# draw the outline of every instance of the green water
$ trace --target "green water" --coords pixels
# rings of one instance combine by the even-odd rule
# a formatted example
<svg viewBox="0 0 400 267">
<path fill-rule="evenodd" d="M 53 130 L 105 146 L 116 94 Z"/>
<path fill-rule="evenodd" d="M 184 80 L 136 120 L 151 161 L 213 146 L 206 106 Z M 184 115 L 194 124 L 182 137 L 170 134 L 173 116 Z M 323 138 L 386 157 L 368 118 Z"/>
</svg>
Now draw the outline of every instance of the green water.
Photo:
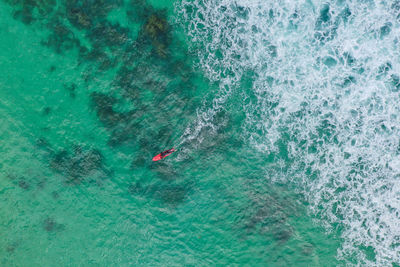
<svg viewBox="0 0 400 267">
<path fill-rule="evenodd" d="M 215 132 L 202 134 L 203 141 L 198 145 L 198 140 L 183 140 L 185 129 L 197 118 L 197 109 L 209 102 L 219 85 L 206 79 L 198 65 L 196 55 L 190 52 L 182 27 L 176 20 L 174 1 L 99 1 L 92 12 L 68 14 L 69 4 L 84 9 L 79 1 L 26 1 L 0 1 L 0 213 L 0 266 L 333 266 L 337 265 L 336 254 L 340 241 L 336 232 L 327 233 L 308 213 L 305 199 L 290 186 L 269 182 L 264 167 L 285 156 L 285 150 L 269 157 L 259 154 L 240 138 L 244 114 L 238 106 L 243 99 L 231 97 L 217 116 L 221 126 Z M 176 153 L 159 163 L 151 162 L 152 155 L 181 143 Z M 243 81 L 242 89 L 247 91 L 250 81 Z"/>
</svg>

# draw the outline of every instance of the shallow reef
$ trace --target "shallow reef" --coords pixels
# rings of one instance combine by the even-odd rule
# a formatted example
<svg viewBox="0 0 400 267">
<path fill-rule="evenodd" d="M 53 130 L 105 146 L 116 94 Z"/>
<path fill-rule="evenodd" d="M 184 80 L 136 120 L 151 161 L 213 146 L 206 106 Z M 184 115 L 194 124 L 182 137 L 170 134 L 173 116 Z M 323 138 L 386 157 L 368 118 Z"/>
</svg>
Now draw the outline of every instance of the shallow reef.
<svg viewBox="0 0 400 267">
<path fill-rule="evenodd" d="M 146 159 L 151 158 L 150 151 L 159 151 L 171 142 L 173 127 L 168 125 L 171 118 L 193 113 L 194 109 L 190 99 L 190 91 L 197 89 L 191 81 L 194 76 L 189 60 L 184 61 L 176 55 L 182 56 L 181 49 L 173 35 L 173 28 L 168 21 L 167 10 L 153 8 L 146 0 L 125 1 L 121 0 L 62 0 L 58 2 L 54 0 L 5 0 L 17 12 L 16 19 L 23 20 L 32 27 L 46 27 L 49 34 L 41 43 L 55 53 L 63 55 L 74 53 L 77 57 L 77 66 L 82 68 L 82 77 L 87 87 L 101 75 L 114 72 L 110 89 L 101 90 L 79 91 L 81 86 L 74 82 L 68 82 L 62 85 L 71 98 L 89 93 L 88 104 L 96 114 L 98 119 L 111 136 L 106 144 L 114 148 L 128 143 L 139 148 L 142 156 L 132 160 L 132 169 L 146 165 Z M 89 176 L 97 172 L 107 175 L 107 171 L 104 167 L 104 158 L 98 150 L 84 147 L 76 147 L 71 150 L 55 150 L 43 138 L 37 144 L 45 157 L 50 158 L 49 166 L 54 171 L 63 175 L 67 183 L 78 184 L 82 182 Z M 110 12 L 122 7 L 127 10 L 127 20 L 139 25 L 139 31 L 135 31 L 107 18 Z M 178 202 L 187 196 L 179 186 L 164 192 L 157 189 L 160 193 L 151 195 L 168 202 Z M 162 182 L 174 180 L 178 177 L 174 170 L 162 165 L 157 165 L 153 170 Z M 44 116 L 51 115 L 51 107 L 47 107 L 42 111 Z M 118 108 L 127 103 L 132 109 L 122 111 Z M 59 66 L 49 66 L 49 72 L 55 72 Z M 160 140 L 158 145 L 154 140 Z"/>
<path fill-rule="evenodd" d="M 172 185 L 170 186 L 165 186 L 161 187 L 158 191 L 155 192 L 155 196 L 160 199 L 161 199 L 161 201 L 167 204 L 173 205 L 177 205 L 183 203 L 185 199 L 188 192 L 187 188 L 181 185 Z"/>
<path fill-rule="evenodd" d="M 53 10 L 56 4 L 56 0 L 6 0 L 4 1 L 14 7 L 14 12 L 13 17 L 19 20 L 25 24 L 30 24 L 36 21 L 36 20 L 40 20 L 46 18 Z"/>
<path fill-rule="evenodd" d="M 73 184 L 79 184 L 94 172 L 97 171 L 104 172 L 104 168 L 103 164 L 104 159 L 100 151 L 96 149 L 85 149 L 79 146 L 76 146 L 72 154 L 65 150 L 56 153 L 50 163 L 50 167 L 54 170 L 62 174 L 66 177 L 66 182 Z"/>
<path fill-rule="evenodd" d="M 281 205 L 279 201 L 272 196 L 262 197 L 266 200 L 263 202 L 256 202 L 252 204 L 256 206 L 256 212 L 250 215 L 245 223 L 245 231 L 249 234 L 253 234 L 256 232 L 271 238 L 279 242 L 287 242 L 291 238 L 293 234 L 293 230 L 288 221 L 288 217 L 285 212 L 285 209 Z M 254 210 L 253 208 L 248 210 Z"/>
<path fill-rule="evenodd" d="M 139 196 L 151 198 L 158 200 L 167 205 L 176 206 L 184 202 L 189 192 L 191 187 L 185 184 L 173 184 L 165 182 L 162 182 L 154 185 L 146 186 L 139 182 L 132 184 L 128 187 L 129 193 L 133 196 Z"/>
<path fill-rule="evenodd" d="M 56 18 L 48 23 L 47 26 L 50 30 L 50 34 L 48 35 L 47 39 L 42 41 L 42 45 L 46 46 L 52 49 L 58 54 L 62 54 L 69 50 L 80 47 L 80 42 L 78 38 L 76 38 L 74 34 L 60 19 Z"/>
<path fill-rule="evenodd" d="M 42 114 L 46 116 L 50 114 L 52 110 L 51 107 L 46 107 L 42 110 Z"/>
<path fill-rule="evenodd" d="M 108 127 L 112 127 L 124 120 L 124 115 L 115 111 L 114 112 L 113 105 L 118 102 L 116 101 L 118 100 L 114 97 L 106 94 L 96 92 L 92 92 L 90 96 L 91 96 L 92 103 L 100 120 L 104 125 Z"/>
<path fill-rule="evenodd" d="M 75 83 L 72 83 L 68 84 L 64 84 L 65 91 L 66 90 L 68 91 L 71 98 L 75 98 L 76 97 L 76 93 L 77 85 Z"/>
<path fill-rule="evenodd" d="M 155 13 L 149 16 L 144 26 L 144 30 L 145 36 L 149 38 L 155 50 L 156 54 L 160 56 L 165 58 L 168 52 L 167 49 L 171 41 L 170 31 L 170 27 L 165 18 L 166 16 L 160 12 L 159 13 Z"/>
<path fill-rule="evenodd" d="M 57 223 L 54 218 L 48 217 L 47 218 L 43 220 L 42 225 L 43 229 L 47 232 L 54 232 L 61 231 L 65 229 L 65 225 L 63 224 Z"/>
</svg>

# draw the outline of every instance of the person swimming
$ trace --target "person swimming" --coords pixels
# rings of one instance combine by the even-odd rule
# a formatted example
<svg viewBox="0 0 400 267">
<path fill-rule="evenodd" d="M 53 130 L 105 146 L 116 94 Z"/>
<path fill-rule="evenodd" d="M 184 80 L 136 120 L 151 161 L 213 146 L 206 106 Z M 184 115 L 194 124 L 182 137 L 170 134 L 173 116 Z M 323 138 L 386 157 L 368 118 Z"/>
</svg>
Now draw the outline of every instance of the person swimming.
<svg viewBox="0 0 400 267">
<path fill-rule="evenodd" d="M 157 155 L 153 157 L 153 161 L 157 161 L 162 159 L 168 156 L 177 150 L 173 149 L 175 148 L 170 148 L 172 149 L 169 149 L 165 151 L 164 151 Z"/>
<path fill-rule="evenodd" d="M 161 152 L 161 158 L 163 158 L 172 153 L 173 152 L 175 152 L 175 150 L 176 149 L 172 148 L 170 149 L 169 149 L 165 151 Z"/>
</svg>

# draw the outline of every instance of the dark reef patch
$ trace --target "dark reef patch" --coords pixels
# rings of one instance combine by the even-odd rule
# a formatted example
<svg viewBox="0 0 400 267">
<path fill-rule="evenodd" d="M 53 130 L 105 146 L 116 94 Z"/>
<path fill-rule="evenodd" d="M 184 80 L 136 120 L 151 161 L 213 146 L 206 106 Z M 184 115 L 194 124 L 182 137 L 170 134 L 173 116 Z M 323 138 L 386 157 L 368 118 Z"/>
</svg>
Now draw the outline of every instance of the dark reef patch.
<svg viewBox="0 0 400 267">
<path fill-rule="evenodd" d="M 254 203 L 257 207 L 255 213 L 249 216 L 245 225 L 245 229 L 248 234 L 253 234 L 256 232 L 271 238 L 276 241 L 281 242 L 286 242 L 290 239 L 293 234 L 293 230 L 287 221 L 288 221 L 288 215 L 285 213 L 289 211 L 283 208 L 278 200 L 271 196 L 267 197 L 263 196 L 264 200 L 258 203 Z M 254 210 L 253 208 L 248 210 Z"/>
<path fill-rule="evenodd" d="M 102 123 L 107 127 L 112 127 L 116 125 L 120 122 L 124 120 L 124 115 L 113 110 L 113 106 L 116 102 L 117 104 L 117 99 L 115 97 L 105 94 L 96 92 L 92 92 L 90 96 L 94 107 L 99 118 Z"/>
<path fill-rule="evenodd" d="M 57 223 L 54 218 L 48 217 L 43 221 L 42 225 L 43 229 L 47 232 L 54 232 L 61 231 L 65 229 L 65 225 L 63 224 Z"/>
<path fill-rule="evenodd" d="M 172 166 L 166 163 L 159 161 L 161 162 L 156 162 L 151 165 L 151 169 L 156 172 L 158 177 L 162 180 L 168 181 L 177 179 L 179 177 L 178 174 Z"/>
<path fill-rule="evenodd" d="M 74 34 L 61 20 L 56 18 L 52 21 L 50 21 L 47 25 L 50 31 L 50 33 L 46 40 L 41 41 L 42 45 L 46 46 L 52 49 L 58 54 L 62 54 L 69 50 L 75 48 L 80 47 L 80 41 L 76 38 Z"/>
<path fill-rule="evenodd" d="M 82 3 L 79 2 L 81 1 L 71 0 L 66 2 L 66 16 L 70 23 L 74 26 L 79 29 L 87 29 L 91 27 L 93 23 L 93 15 L 89 6 L 85 6 L 87 0 Z"/>
<path fill-rule="evenodd" d="M 91 175 L 96 171 L 100 172 L 107 173 L 103 167 L 104 159 L 102 155 L 99 150 L 95 149 L 85 149 L 79 146 L 76 146 L 72 155 L 68 151 L 64 150 L 59 152 L 55 154 L 50 164 L 51 168 L 56 171 L 63 174 L 66 178 L 66 183 L 78 184 L 82 182 L 86 177 Z"/>
<path fill-rule="evenodd" d="M 140 23 L 145 20 L 148 16 L 154 12 L 154 8 L 150 5 L 148 4 L 146 0 L 130 0 L 128 6 L 127 15 L 130 20 L 135 23 Z"/>
<path fill-rule="evenodd" d="M 164 11 L 159 11 L 161 12 L 154 13 L 149 16 L 144 26 L 144 33 L 147 38 L 149 38 L 154 48 L 157 55 L 161 57 L 166 57 L 168 52 L 167 49 L 171 42 L 170 27 L 166 19 L 166 15 Z"/>
<path fill-rule="evenodd" d="M 41 20 L 45 18 L 52 12 L 56 4 L 56 0 L 5 0 L 6 3 L 14 7 L 14 12 L 13 17 L 18 20 L 28 25 L 36 21 L 37 20 Z"/>
<path fill-rule="evenodd" d="M 313 245 L 309 243 L 306 243 L 302 245 L 301 253 L 306 256 L 308 256 L 312 255 L 314 251 L 314 247 Z"/>
<path fill-rule="evenodd" d="M 114 111 L 113 106 L 118 102 L 117 98 L 103 93 L 93 92 L 91 95 L 92 103 L 98 117 L 105 127 L 110 131 L 111 135 L 108 144 L 113 147 L 136 139 L 138 132 L 141 127 L 138 122 L 134 122 L 143 114 L 144 110 L 136 112 L 132 110 L 127 112 L 118 112 Z"/>
<path fill-rule="evenodd" d="M 17 174 L 7 173 L 6 176 L 9 180 L 11 182 L 16 186 L 17 186 L 22 189 L 27 191 L 27 190 L 31 189 L 31 183 L 26 177 L 15 175 Z"/>
<path fill-rule="evenodd" d="M 21 178 L 20 177 L 18 182 L 19 183 L 17 183 L 19 187 L 25 190 L 31 189 L 29 188 L 31 187 L 30 184 L 25 180 L 27 179 Z"/>
<path fill-rule="evenodd" d="M 119 50 L 129 39 L 130 41 L 129 34 L 129 29 L 123 27 L 118 24 L 113 24 L 105 20 L 94 26 L 90 31 L 87 36 L 92 41 L 93 46 L 104 47 L 102 46 L 111 47 L 118 46 Z"/>
<path fill-rule="evenodd" d="M 46 180 L 42 178 L 43 179 L 40 179 L 37 183 L 37 188 L 40 189 L 44 189 L 45 185 L 46 187 L 47 182 Z"/>
<path fill-rule="evenodd" d="M 51 194 L 52 198 L 55 199 L 59 199 L 60 195 L 57 191 L 53 191 Z"/>
<path fill-rule="evenodd" d="M 129 184 L 128 190 L 130 194 L 135 195 L 142 195 L 146 194 L 146 188 L 141 185 L 141 183 L 137 182 L 138 183 L 134 183 L 130 185 Z"/>
<path fill-rule="evenodd" d="M 68 84 L 64 84 L 64 88 L 68 91 L 71 98 L 75 98 L 76 97 L 76 93 L 77 85 L 75 83 L 72 83 Z"/>
<path fill-rule="evenodd" d="M 93 46 L 91 50 L 86 49 L 88 48 L 81 47 L 79 52 L 80 56 L 80 64 L 89 62 L 92 63 L 96 63 L 98 71 L 103 72 L 111 68 L 116 66 L 117 62 L 112 57 L 109 52 L 105 52 L 107 51 L 96 45 L 94 46 Z M 96 65 L 92 65 L 91 64 L 90 69 L 95 69 Z M 88 78 L 93 78 L 89 76 L 88 76 Z M 86 80 L 85 78 L 86 82 L 88 82 L 87 78 Z"/>
<path fill-rule="evenodd" d="M 69 0 L 65 2 L 66 17 L 72 25 L 79 29 L 88 29 L 106 18 L 109 12 L 114 9 L 119 7 L 123 4 L 123 0 L 95 0 L 97 1 L 89 0 Z"/>
<path fill-rule="evenodd" d="M 173 185 L 169 186 L 164 186 L 159 189 L 161 190 L 156 191 L 155 195 L 162 200 L 162 202 L 172 205 L 177 205 L 183 203 L 185 199 L 187 194 L 187 190 L 184 186 L 178 185 Z"/>
<path fill-rule="evenodd" d="M 169 181 L 164 181 L 156 184 L 147 186 L 142 183 L 138 182 L 130 185 L 128 188 L 129 193 L 133 196 L 137 196 L 139 195 L 143 197 L 156 199 L 167 205 L 176 206 L 183 203 L 186 199 L 191 187 L 186 184 L 173 184 Z"/>
<path fill-rule="evenodd" d="M 15 252 L 16 248 L 16 245 L 10 244 L 8 244 L 5 249 L 7 253 L 11 254 Z"/>
<path fill-rule="evenodd" d="M 132 161 L 131 165 L 131 169 L 133 170 L 137 168 L 145 167 L 147 164 L 145 163 L 150 163 L 150 157 L 152 156 L 139 155 Z"/>
<path fill-rule="evenodd" d="M 42 114 L 47 116 L 48 115 L 51 113 L 51 108 L 49 107 L 45 107 L 42 112 Z"/>
<path fill-rule="evenodd" d="M 137 135 L 141 128 L 137 123 L 126 121 L 126 123 L 118 125 L 111 133 L 111 137 L 107 143 L 112 147 L 118 146 L 128 142 L 136 140 Z M 129 116 L 125 117 L 129 119 Z"/>
<path fill-rule="evenodd" d="M 15 10 L 13 14 L 13 18 L 20 21 L 25 24 L 28 25 L 32 24 L 35 20 L 34 16 L 33 18 L 32 10 L 26 7 L 22 7 L 21 9 Z"/>
<path fill-rule="evenodd" d="M 274 233 L 273 231 L 273 236 L 276 241 L 282 242 L 286 242 L 290 239 L 292 235 L 292 231 L 289 229 L 275 229 Z"/>
</svg>

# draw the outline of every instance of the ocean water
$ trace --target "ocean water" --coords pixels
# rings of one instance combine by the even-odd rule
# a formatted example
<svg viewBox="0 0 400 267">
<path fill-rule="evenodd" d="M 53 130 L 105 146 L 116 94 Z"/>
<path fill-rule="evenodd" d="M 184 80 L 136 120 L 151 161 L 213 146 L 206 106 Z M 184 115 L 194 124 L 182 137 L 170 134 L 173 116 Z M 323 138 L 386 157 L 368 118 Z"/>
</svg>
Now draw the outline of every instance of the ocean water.
<svg viewBox="0 0 400 267">
<path fill-rule="evenodd" d="M 0 266 L 400 266 L 400 1 L 353 1 L 165 0 L 1 0 L 0 9 Z M 152 162 L 152 156 L 174 146 L 178 151 L 160 162 Z"/>
</svg>

